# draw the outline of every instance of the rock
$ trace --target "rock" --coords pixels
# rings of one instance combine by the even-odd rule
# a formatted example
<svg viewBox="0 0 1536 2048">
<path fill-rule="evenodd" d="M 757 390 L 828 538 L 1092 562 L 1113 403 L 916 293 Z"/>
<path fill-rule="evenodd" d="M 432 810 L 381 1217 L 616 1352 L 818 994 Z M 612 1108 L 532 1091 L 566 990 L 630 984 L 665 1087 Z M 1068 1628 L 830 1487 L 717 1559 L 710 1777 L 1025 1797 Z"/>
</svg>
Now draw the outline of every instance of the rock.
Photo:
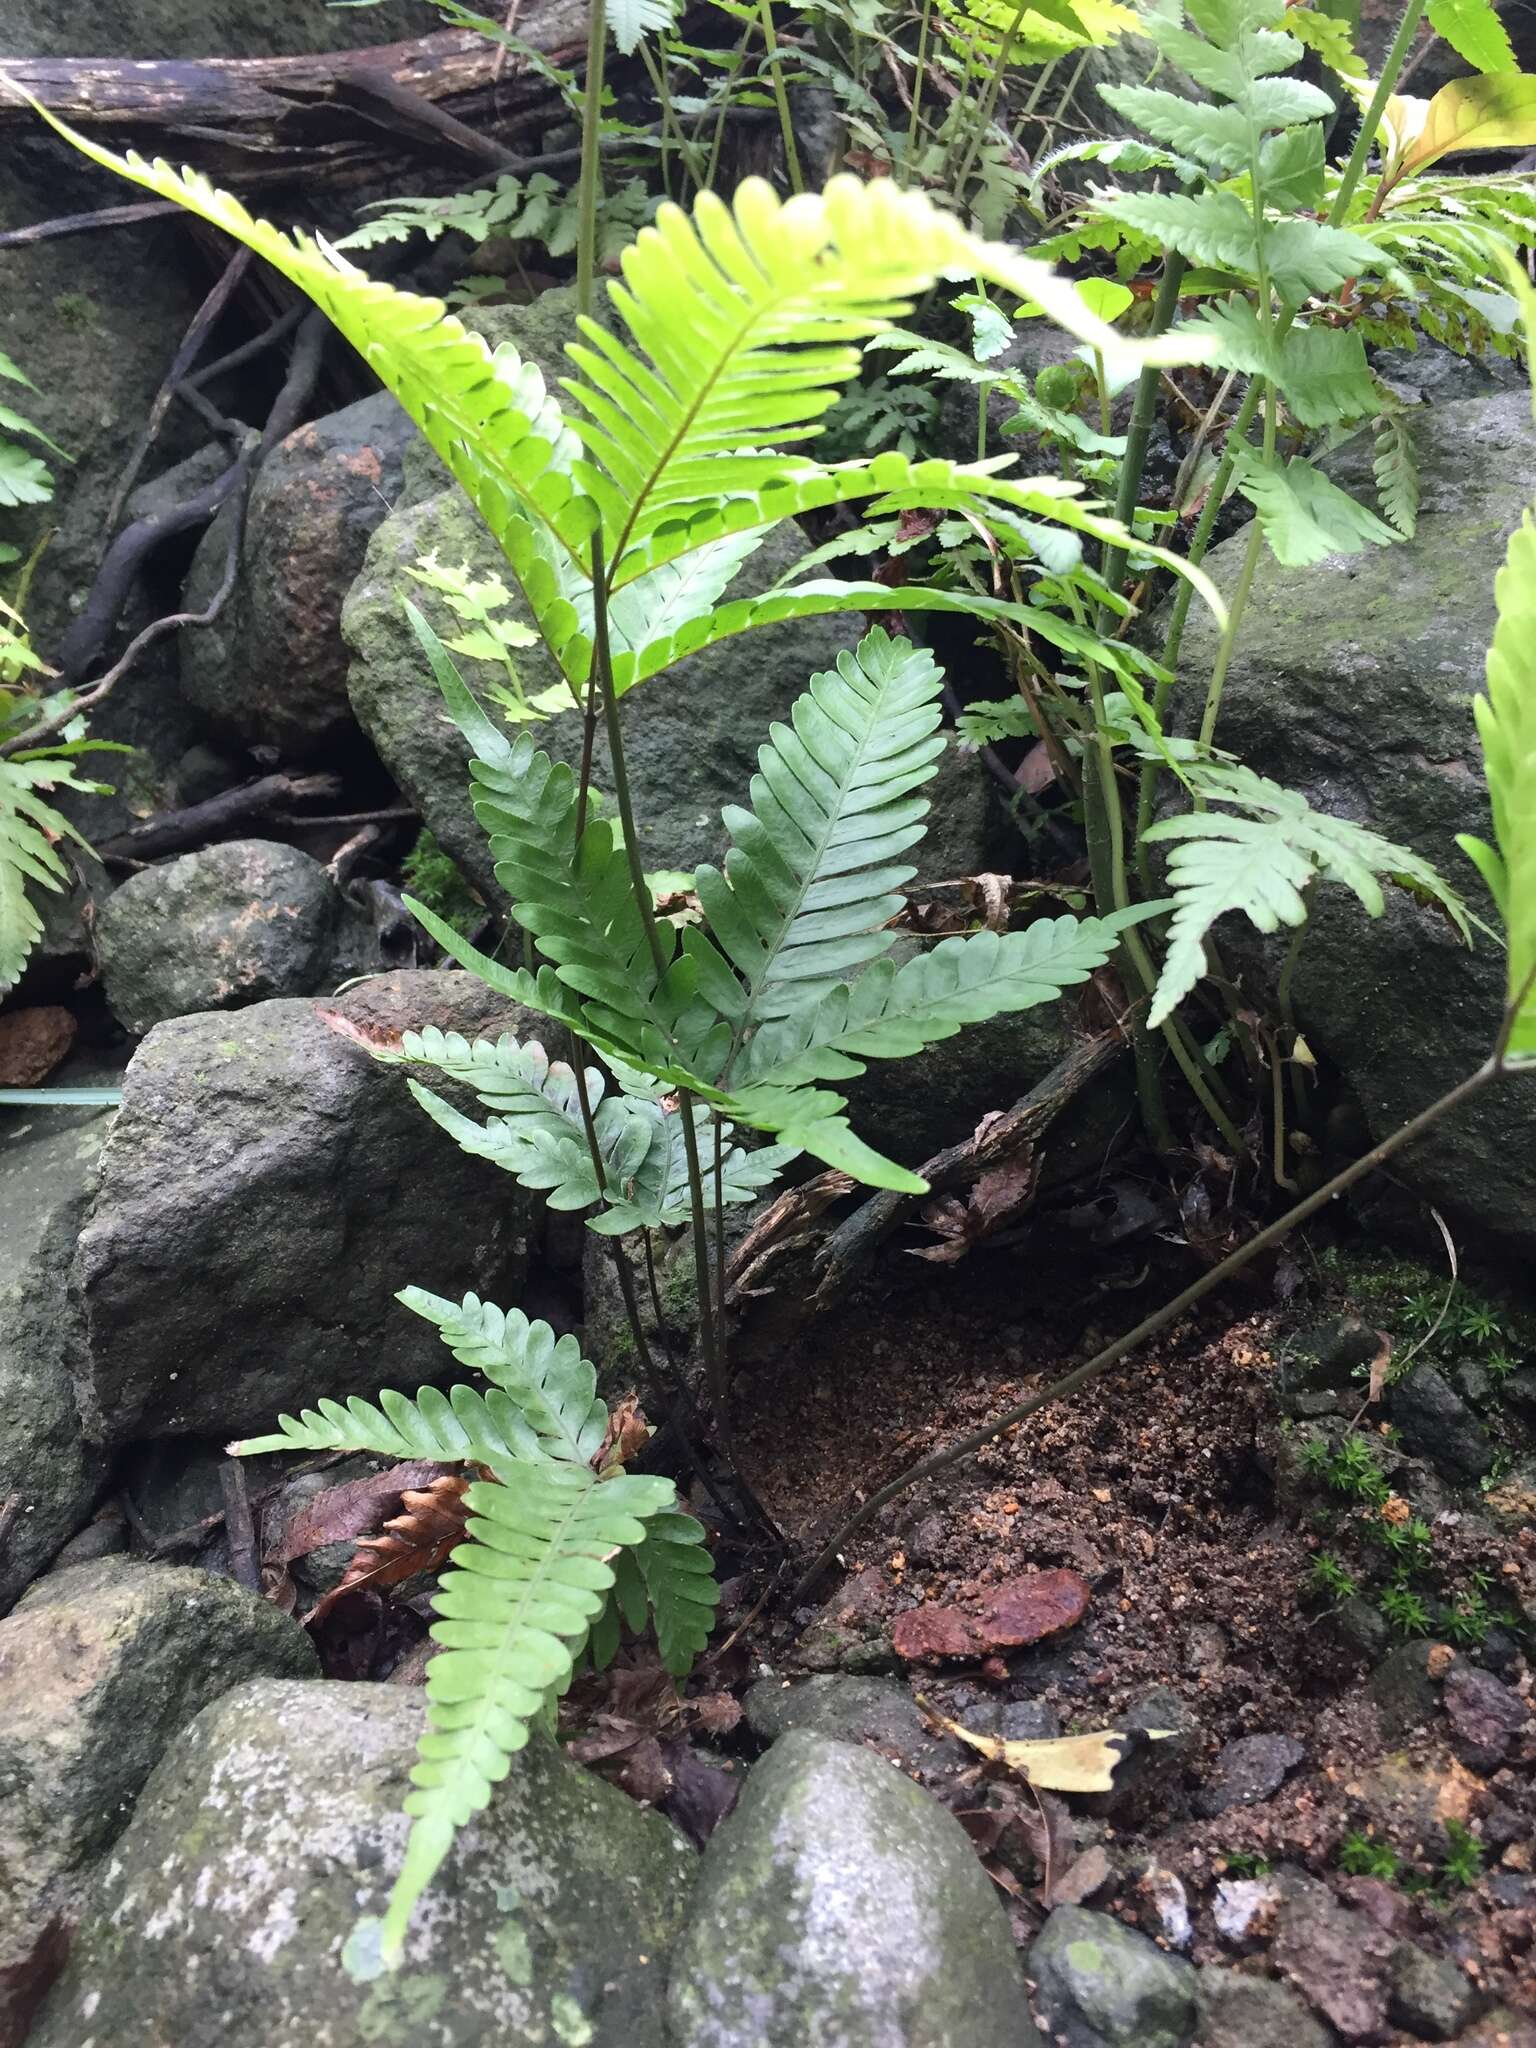
<svg viewBox="0 0 1536 2048">
<path fill-rule="evenodd" d="M 361 569 L 369 538 L 399 497 L 404 450 L 417 431 L 393 397 L 383 391 L 294 430 L 265 460 L 251 493 L 241 569 L 232 597 L 213 626 L 184 630 L 179 647 L 182 693 L 221 729 L 249 745 L 274 745 L 285 760 L 325 756 L 356 732 L 347 692 L 348 653 L 340 631 L 341 602 Z M 194 557 L 185 592 L 185 609 L 204 611 L 225 578 L 231 511 L 212 521 Z"/>
<path fill-rule="evenodd" d="M 1277 1391 L 1282 1407 L 1294 1414 L 1305 1412 L 1300 1404 L 1303 1396 L 1354 1394 L 1358 1406 L 1359 1368 L 1368 1368 L 1380 1349 L 1381 1335 L 1356 1317 L 1347 1315 L 1301 1335 L 1282 1359 L 1277 1379 Z"/>
<path fill-rule="evenodd" d="M 1198 1971 L 1197 1998 L 1199 2013 L 1198 2048 L 1330 2048 L 1333 2037 L 1290 1989 L 1273 1979 L 1249 1976 L 1245 1972 L 1214 1966 Z"/>
<path fill-rule="evenodd" d="M 135 1798 L 173 1736 L 210 1701 L 255 1674 L 308 1675 L 318 1667 L 313 1645 L 300 1626 L 269 1603 L 200 1571 L 110 1558 L 52 1573 L 0 1627 L 0 2039 L 17 2042 L 57 1960 L 58 1934 L 70 1926 L 89 1865 L 111 1845 L 126 1821 Z"/>
<path fill-rule="evenodd" d="M 147 1435 L 229 1436 L 270 1427 L 277 1412 L 394 1384 L 408 1390 L 456 1369 L 430 1324 L 394 1305 L 392 1294 L 409 1281 L 450 1297 L 467 1290 L 515 1306 L 526 1266 L 532 1201 L 490 1163 L 468 1158 L 413 1103 L 398 1070 L 382 1067 L 323 1023 L 314 1004 L 294 999 L 176 1020 L 150 1032 L 125 1075 L 124 1103 L 102 1157 L 99 1189 L 80 1237 L 76 1273 L 87 1329 L 78 1396 L 89 1433 L 112 1444 Z M 344 1017 L 373 1029 L 434 1024 L 472 1036 L 526 1035 L 528 1018 L 467 975 L 404 971 L 369 981 L 332 1005 Z"/>
<path fill-rule="evenodd" d="M 0 1613 L 87 1518 L 105 1477 L 104 1460 L 82 1440 L 72 1378 L 80 1342 L 79 1313 L 69 1291 L 68 1277 L 92 1171 L 115 1112 L 109 1109 L 81 1110 L 0 1110 L 0 1415 L 0 1504 L 15 1497 L 17 1509 L 0 1548 Z"/>
<path fill-rule="evenodd" d="M 1186 1949 L 1193 1943 L 1194 1931 L 1188 1905 L 1188 1895 L 1183 1882 L 1175 1872 L 1153 1863 L 1138 1878 L 1136 1888 L 1151 1914 L 1155 1925 L 1153 1929 L 1159 1945 L 1175 1949 Z"/>
<path fill-rule="evenodd" d="M 1352 1595 L 1322 1617 L 1318 1627 L 1353 1659 L 1373 1663 L 1385 1658 L 1391 1646 L 1391 1629 L 1379 1609 L 1369 1600 L 1358 1594 Z"/>
<path fill-rule="evenodd" d="M 1387 2003 L 1386 1969 L 1395 1945 L 1390 1937 L 1365 1916 L 1341 1906 L 1323 1884 L 1294 1876 L 1285 1887 L 1270 1959 L 1316 2011 L 1349 2042 L 1373 2040 L 1384 2026 Z"/>
<path fill-rule="evenodd" d="M 973 2048 L 973 2043 L 1022 2044 L 1028 2036 L 1023 1987 L 1005 1915 L 959 1823 L 909 1779 L 863 1749 L 800 1728 L 784 1735 L 750 1774 L 738 1805 L 709 1841 L 688 1921 L 674 1958 L 668 2001 L 671 2048 L 887 2048 Z"/>
<path fill-rule="evenodd" d="M 1045 1902 L 1052 1907 L 1064 1905 L 1086 1905 L 1117 1883 L 1120 1875 L 1102 1844 L 1093 1843 L 1074 1859 L 1058 1877 L 1053 1877 Z"/>
<path fill-rule="evenodd" d="M 52 0 L 9 0 L 0 33 L 0 57 L 105 55 L 149 59 L 185 59 L 297 55 L 361 47 L 427 33 L 436 23 L 431 9 L 415 0 L 385 0 L 362 21 L 316 21 L 306 0 L 218 0 L 216 5 L 188 10 L 181 0 L 96 0 L 87 17 L 55 7 Z"/>
<path fill-rule="evenodd" d="M 868 1572 L 855 1575 L 827 1600 L 794 1644 L 795 1661 L 805 1670 L 822 1673 L 840 1670 L 867 1675 L 893 1672 L 901 1668 L 890 1638 L 879 1574 Z"/>
<path fill-rule="evenodd" d="M 1372 1674 L 1368 1687 L 1377 1707 L 1383 1732 L 1389 1742 L 1397 1742 L 1433 1718 L 1439 1699 L 1439 1689 L 1429 1671 L 1430 1644 L 1416 1641 L 1398 1644 Z"/>
<path fill-rule="evenodd" d="M 892 1627 L 891 1640 L 897 1655 L 905 1662 L 935 1663 L 946 1660 L 973 1662 L 986 1653 L 985 1642 L 975 1623 L 958 1609 L 931 1603 L 922 1603 L 898 1615 Z"/>
<path fill-rule="evenodd" d="M 1475 2017 L 1479 2001 L 1477 1991 L 1458 1966 L 1447 1958 L 1432 1956 L 1410 1943 L 1401 1943 L 1393 1952 L 1389 1962 L 1390 2020 L 1419 2039 L 1438 2042 L 1452 2041 Z"/>
<path fill-rule="evenodd" d="M 468 792 L 467 749 L 448 717 L 399 601 L 409 595 L 442 634 L 458 631 L 444 602 L 408 574 L 422 556 L 434 552 L 442 566 L 511 579 L 503 556 L 462 492 L 452 486 L 420 501 L 406 503 L 380 525 L 344 606 L 341 629 L 354 655 L 348 685 L 354 714 L 434 837 L 488 900 L 502 904 L 484 834 L 473 819 Z M 725 640 L 644 684 L 624 703 L 626 756 L 647 869 L 687 869 L 724 851 L 721 804 L 745 800 L 758 749 L 814 671 L 828 669 L 858 637 L 859 621 L 828 618 L 789 622 Z M 488 341 L 509 341 L 551 377 L 569 371 L 560 349 L 572 330 L 573 298 L 564 290 L 542 294 L 531 306 L 502 309 L 484 325 Z M 755 595 L 788 571 L 807 549 L 792 523 L 771 533 L 731 585 L 733 596 Z M 579 760 L 582 719 L 574 708 L 538 727 L 538 741 L 558 759 Z M 559 682 L 558 672 L 542 644 L 517 653 L 518 673 L 530 695 Z M 472 690 L 504 679 L 499 666 L 466 659 L 460 665 Z M 598 738 L 593 779 L 606 792 L 612 788 L 605 740 Z M 503 615 L 532 623 L 519 594 Z"/>
<path fill-rule="evenodd" d="M 1211 1774 L 1195 1799 L 1196 1809 L 1205 1818 L 1213 1818 L 1232 1808 L 1257 1804 L 1272 1796 L 1307 1755 L 1304 1746 L 1292 1736 L 1262 1733 L 1239 1738 L 1226 1744 L 1218 1754 Z"/>
<path fill-rule="evenodd" d="M 1391 1412 L 1407 1446 L 1435 1464 L 1454 1484 L 1473 1483 L 1493 1469 L 1494 1449 L 1484 1425 L 1437 1367 L 1421 1362 L 1391 1388 Z"/>
<path fill-rule="evenodd" d="M 1159 1732 L 1160 1739 L 1140 1745 L 1116 1767 L 1113 1789 L 1083 1797 L 1085 1810 L 1127 1825 L 1157 1813 L 1166 1821 L 1171 1810 L 1186 1810 L 1185 1775 L 1200 1747 L 1200 1724 L 1194 1709 L 1166 1686 L 1152 1687 L 1112 1720 L 1111 1727 L 1128 1732 Z"/>
<path fill-rule="evenodd" d="M 1416 540 L 1287 571 L 1263 554 L 1223 698 L 1218 740 L 1258 771 L 1426 856 L 1484 912 L 1487 906 L 1476 877 L 1454 849 L 1456 832 L 1487 833 L 1488 809 L 1471 711 L 1494 622 L 1493 573 L 1531 495 L 1528 396 L 1516 391 L 1429 408 L 1414 419 L 1425 492 Z M 1484 1060 L 1503 1002 L 1503 952 L 1483 939 L 1469 953 L 1442 917 L 1389 888 L 1387 914 L 1374 921 L 1344 888 L 1322 888 L 1293 982 L 1296 1013 L 1314 1054 L 1335 1065 L 1359 1100 L 1372 1142 L 1384 1138 Z M 1520 1258 L 1536 1252 L 1536 1098 L 1517 1089 L 1492 1089 L 1434 1128 L 1393 1163 L 1415 1193 Z M 1193 608 L 1180 673 L 1205 677 L 1216 647 L 1213 625 Z M 1206 566 L 1229 592 L 1249 542 L 1242 533 L 1212 551 Z M 1260 957 L 1251 930 L 1225 918 L 1215 933 L 1229 960 Z M 1329 466 L 1342 481 L 1369 477 L 1370 438 L 1364 435 Z M 1266 978 L 1277 972 L 1283 945 L 1264 953 Z"/>
<path fill-rule="evenodd" d="M 1166 1955 L 1145 1936 L 1107 1916 L 1078 1907 L 1056 1907 L 1028 1953 L 1027 1972 L 1035 1987 L 1035 2006 L 1045 2036 L 1067 2048 L 1181 2048 L 1192 2039 L 1195 2023 L 1195 1972 L 1187 1962 Z"/>
<path fill-rule="evenodd" d="M 97 940 L 104 984 L 114 1012 L 127 1030 L 140 1035 L 156 1024 L 195 1013 L 238 1009 L 273 997 L 307 995 L 319 989 L 328 976 L 342 914 L 342 897 L 324 867 L 290 846 L 253 839 L 227 842 L 191 852 L 132 876 L 100 907 Z"/>
<path fill-rule="evenodd" d="M 1284 1897 L 1279 1882 L 1272 1874 L 1256 1878 L 1224 1879 L 1218 1883 L 1212 1905 L 1212 1917 L 1218 1932 L 1228 1941 L 1238 1945 L 1267 1936 Z"/>
<path fill-rule="evenodd" d="M 956 1740 L 931 1734 L 906 1686 L 887 1678 L 824 1673 L 792 1684 L 766 1678 L 751 1686 L 743 1705 L 749 1729 L 763 1742 L 773 1742 L 791 1729 L 802 1728 L 838 1741 L 865 1744 L 915 1774 L 937 1773 L 964 1760 L 965 1752 Z"/>
<path fill-rule="evenodd" d="M 1526 1416 L 1536 1416 L 1536 1367 L 1524 1367 L 1508 1375 L 1502 1383 L 1501 1392 L 1504 1399 Z"/>
<path fill-rule="evenodd" d="M 134 2048 L 151 2038 L 185 2048 L 386 2048 L 558 2048 L 661 2048 L 665 1963 L 696 1857 L 672 1827 L 537 1740 L 519 1753 L 487 1812 L 462 1833 L 418 1914 L 399 1973 L 372 1977 L 345 1958 L 356 1920 L 380 1913 L 408 1831 L 400 1806 L 425 1708 L 419 1693 L 383 1684 L 263 1681 L 243 1686 L 200 1716 L 166 1757 L 93 1891 L 67 1968 L 33 2030 L 32 2048 Z"/>
<path fill-rule="evenodd" d="M 1502 2007 L 1487 2015 L 1482 2021 L 1459 2037 L 1455 2048 L 1536 2048 L 1536 2022 Z"/>
<path fill-rule="evenodd" d="M 1488 1672 L 1458 1663 L 1447 1676 L 1443 1700 L 1453 1733 L 1453 1744 L 1463 1761 L 1476 1770 L 1490 1773 L 1500 1767 L 1518 1737 L 1533 1727 L 1529 1706 L 1521 1695 Z"/>
</svg>

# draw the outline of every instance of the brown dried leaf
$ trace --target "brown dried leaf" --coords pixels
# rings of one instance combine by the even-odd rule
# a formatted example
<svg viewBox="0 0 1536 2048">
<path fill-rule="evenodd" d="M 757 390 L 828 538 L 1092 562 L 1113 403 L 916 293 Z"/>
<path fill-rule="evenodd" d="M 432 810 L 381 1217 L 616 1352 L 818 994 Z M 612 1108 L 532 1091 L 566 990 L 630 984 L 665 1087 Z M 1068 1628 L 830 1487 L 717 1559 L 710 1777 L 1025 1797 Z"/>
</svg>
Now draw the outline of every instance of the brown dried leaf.
<svg viewBox="0 0 1536 2048">
<path fill-rule="evenodd" d="M 647 1443 L 652 1432 L 640 1408 L 638 1396 L 631 1392 L 612 1406 L 602 1443 L 591 1459 L 592 1466 L 602 1475 L 629 1463 Z"/>
<path fill-rule="evenodd" d="M 664 1803 L 665 1814 L 702 1850 L 716 1827 L 731 1812 L 739 1797 L 742 1781 L 738 1775 L 709 1764 L 684 1742 L 672 1742 L 664 1746 L 662 1756 L 673 1783 Z"/>
<path fill-rule="evenodd" d="M 330 1543 L 351 1540 L 378 1528 L 382 1512 L 396 1503 L 407 1490 L 428 1485 L 441 1469 L 434 1461 L 420 1460 L 396 1464 L 380 1472 L 322 1490 L 292 1514 L 278 1539 L 266 1548 L 264 1562 L 277 1567 Z"/>
<path fill-rule="evenodd" d="M 464 1538 L 468 1510 L 465 1498 L 475 1475 L 467 1472 L 438 1472 L 427 1488 L 402 1491 L 402 1513 L 387 1520 L 380 1535 L 362 1540 L 341 1581 L 327 1593 L 305 1619 L 310 1623 L 318 1622 L 340 1600 L 366 1587 L 375 1590 L 442 1567 Z"/>
<path fill-rule="evenodd" d="M 937 1605 L 920 1605 L 898 1616 L 892 1630 L 892 1643 L 897 1655 L 907 1662 L 947 1659 L 973 1660 L 981 1656 L 986 1647 L 971 1621 L 956 1608 Z"/>
<path fill-rule="evenodd" d="M 314 1013 L 328 1028 L 371 1053 L 377 1051 L 392 1052 L 398 1050 L 403 1042 L 403 1031 L 391 1028 L 365 1029 L 339 1012 L 317 1005 Z"/>
<path fill-rule="evenodd" d="M 977 1735 L 959 1723 L 936 1713 L 921 1697 L 917 1702 L 934 1724 L 986 1757 L 1015 1771 L 1038 1790 L 1087 1793 L 1113 1790 L 1115 1767 L 1145 1742 L 1169 1739 L 1177 1730 L 1104 1731 L 1049 1739 L 1012 1741 Z"/>
<path fill-rule="evenodd" d="M 954 1262 L 966 1256 L 972 1248 L 1022 1213 L 1033 1199 L 1039 1172 L 1039 1161 L 1032 1148 L 1025 1148 L 1017 1158 L 982 1175 L 973 1188 L 967 1203 L 952 1196 L 941 1196 L 925 1205 L 920 1220 L 940 1239 L 936 1245 L 913 1248 L 913 1255 L 935 1262 Z"/>
<path fill-rule="evenodd" d="M 1015 1648 L 1031 1644 L 1076 1624 L 1087 1610 L 1092 1590 L 1079 1573 L 1063 1568 L 1011 1577 L 990 1592 L 977 1623 L 989 1646 Z"/>
<path fill-rule="evenodd" d="M 1367 1398 L 1367 1405 L 1378 1402 L 1384 1390 L 1393 1353 L 1393 1340 L 1389 1334 L 1378 1330 L 1379 1347 L 1370 1364 Z"/>
<path fill-rule="evenodd" d="M 685 1706 L 696 1728 L 705 1736 L 717 1739 L 733 1732 L 743 1719 L 742 1705 L 731 1693 L 713 1693 L 686 1700 Z"/>
</svg>

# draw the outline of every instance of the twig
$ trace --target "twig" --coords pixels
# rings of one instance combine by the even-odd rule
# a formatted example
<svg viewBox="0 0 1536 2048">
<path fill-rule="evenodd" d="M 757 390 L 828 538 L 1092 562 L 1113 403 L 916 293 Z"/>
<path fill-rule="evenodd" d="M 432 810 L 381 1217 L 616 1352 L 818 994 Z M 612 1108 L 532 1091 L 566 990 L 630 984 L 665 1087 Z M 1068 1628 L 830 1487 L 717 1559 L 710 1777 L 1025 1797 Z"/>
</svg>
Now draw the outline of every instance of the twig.
<svg viewBox="0 0 1536 2048">
<path fill-rule="evenodd" d="M 176 216 L 184 210 L 177 201 L 151 201 L 104 208 L 50 219 L 0 233 L 0 249 L 30 246 L 47 240 L 78 233 L 141 223 Z"/>
<path fill-rule="evenodd" d="M 246 1487 L 245 1469 L 240 1459 L 228 1458 L 220 1465 L 220 1483 L 224 1501 L 224 1515 L 231 1556 L 232 1574 L 237 1583 L 254 1593 L 260 1589 L 260 1565 L 252 1510 Z"/>
<path fill-rule="evenodd" d="M 188 807 L 163 814 L 102 843 L 97 850 L 104 860 L 148 861 L 206 844 L 230 829 L 286 813 L 294 804 L 334 797 L 342 788 L 340 777 L 325 772 L 301 777 L 276 772 Z"/>
</svg>

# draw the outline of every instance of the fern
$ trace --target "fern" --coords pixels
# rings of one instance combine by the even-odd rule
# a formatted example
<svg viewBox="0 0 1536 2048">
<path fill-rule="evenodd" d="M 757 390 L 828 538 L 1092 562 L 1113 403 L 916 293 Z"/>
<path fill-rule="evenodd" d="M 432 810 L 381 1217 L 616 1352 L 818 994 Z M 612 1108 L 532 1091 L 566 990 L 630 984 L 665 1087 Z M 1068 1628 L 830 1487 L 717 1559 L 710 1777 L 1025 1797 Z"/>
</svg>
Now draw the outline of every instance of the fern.
<svg viewBox="0 0 1536 2048">
<path fill-rule="evenodd" d="M 1404 413 L 1392 411 L 1383 414 L 1378 422 L 1373 455 L 1373 468 L 1380 504 L 1388 520 L 1403 538 L 1411 539 L 1415 533 L 1421 493 L 1420 479 L 1411 421 Z"/>
<path fill-rule="evenodd" d="M 1480 73 L 1509 73 L 1518 70 L 1517 61 L 1507 32 L 1491 0 L 1428 0 L 1427 15 L 1431 26 L 1464 60 Z"/>
<path fill-rule="evenodd" d="M 0 509 L 47 502 L 52 497 L 54 480 L 45 463 L 24 442 L 9 438 L 16 433 L 29 441 L 38 442 L 66 461 L 72 458 L 28 417 L 0 402 Z M 35 391 L 36 386 L 9 355 L 0 349 L 0 379 Z"/>
<path fill-rule="evenodd" d="M 88 843 L 70 821 L 47 800 L 57 792 L 110 794 L 108 785 L 82 779 L 76 772 L 74 762 L 88 751 L 129 751 L 126 747 L 76 736 L 58 745 L 0 756 L 0 997 L 14 986 L 42 931 L 42 918 L 28 892 L 29 883 L 60 894 L 70 885 L 70 871 L 58 847 L 61 840 L 72 840 L 89 851 Z M 9 699 L 0 691 L 0 741 L 9 726 L 19 734 L 49 703 L 24 695 Z"/>
<path fill-rule="evenodd" d="M 1307 889 L 1316 881 L 1334 881 L 1349 888 L 1373 917 L 1385 908 L 1381 880 L 1389 879 L 1444 908 L 1465 939 L 1470 937 L 1467 913 L 1460 899 L 1421 857 L 1359 825 L 1315 811 L 1304 798 L 1233 762 L 1209 760 L 1185 763 L 1184 773 L 1198 797 L 1233 808 L 1234 814 L 1201 811 L 1160 820 L 1144 833 L 1148 841 L 1175 843 L 1167 868 L 1175 902 L 1168 949 L 1148 1020 L 1154 1026 L 1169 1015 L 1205 971 L 1203 941 L 1219 917 L 1241 911 L 1262 933 L 1304 923 Z"/>
<path fill-rule="evenodd" d="M 405 1806 L 413 1825 L 381 1927 L 383 1960 L 399 1960 L 415 1906 L 437 1873 L 459 1829 L 484 1807 L 535 1727 L 548 1720 L 595 1628 L 606 1638 L 618 1624 L 605 1618 L 622 1569 L 641 1598 L 629 1608 L 638 1627 L 650 1613 L 666 1668 L 682 1676 L 707 1642 L 718 1594 L 701 1525 L 679 1510 L 672 1480 L 601 1467 L 610 1416 L 595 1392 L 595 1372 L 572 1337 L 556 1339 L 548 1325 L 467 1295 L 461 1305 L 409 1288 L 398 1298 L 434 1323 L 451 1352 L 490 1382 L 490 1391 L 422 1389 L 415 1401 L 386 1391 L 376 1406 L 358 1399 L 281 1419 L 277 1433 L 231 1446 L 237 1456 L 293 1449 L 369 1451 L 482 1466 L 495 1475 L 468 1487 L 466 1534 L 434 1594 L 432 1638 L 440 1647 L 427 1666 L 428 1717 Z"/>
<path fill-rule="evenodd" d="M 1357 554 L 1370 544 L 1388 544 L 1401 536 L 1307 461 L 1297 457 L 1285 462 L 1244 449 L 1238 471 L 1239 488 L 1252 503 L 1272 553 L 1284 566 L 1307 566 L 1331 554 Z"/>
</svg>

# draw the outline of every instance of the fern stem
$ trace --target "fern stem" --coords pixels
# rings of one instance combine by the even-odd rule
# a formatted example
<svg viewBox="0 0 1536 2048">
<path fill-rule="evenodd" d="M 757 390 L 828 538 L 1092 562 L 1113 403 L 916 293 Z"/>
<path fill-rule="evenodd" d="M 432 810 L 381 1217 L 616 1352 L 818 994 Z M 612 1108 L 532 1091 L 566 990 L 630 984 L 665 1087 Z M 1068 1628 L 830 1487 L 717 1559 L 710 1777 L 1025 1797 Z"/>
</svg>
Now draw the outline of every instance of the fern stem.
<svg viewBox="0 0 1536 2048">
<path fill-rule="evenodd" d="M 927 53 L 930 32 L 933 0 L 922 0 L 919 40 L 916 62 L 906 145 L 905 162 L 901 167 L 901 182 L 904 186 L 909 183 L 919 134 L 921 106 L 926 75 Z"/>
<path fill-rule="evenodd" d="M 596 239 L 596 219 L 601 187 L 601 106 L 604 88 L 606 28 L 606 0 L 590 0 L 587 57 L 582 102 L 581 156 L 578 185 L 577 313 L 590 317 L 592 310 Z"/>
<path fill-rule="evenodd" d="M 750 22 L 744 27 L 724 82 L 708 161 L 706 165 L 704 183 L 705 189 L 713 190 L 718 170 L 733 88 L 744 64 L 750 35 Z"/>
<path fill-rule="evenodd" d="M 1329 225 L 1338 226 L 1344 221 L 1369 157 L 1385 109 L 1402 71 L 1425 10 L 1426 0 L 1408 0 L 1371 100 L 1363 117 L 1328 217 Z"/>
<path fill-rule="evenodd" d="M 1207 688 L 1199 735 L 1201 745 L 1208 748 L 1212 744 L 1226 677 L 1254 579 L 1263 542 L 1262 522 L 1255 516 L 1250 523 L 1250 529 L 1239 575 L 1230 603 L 1227 621 L 1220 639 Z"/>
<path fill-rule="evenodd" d="M 956 200 L 963 210 L 965 202 L 965 187 L 983 143 L 990 130 L 1015 39 L 1029 0 L 1020 0 L 1002 40 L 997 61 L 985 92 L 982 106 L 972 127 L 964 157 L 955 176 L 952 189 Z"/>
<path fill-rule="evenodd" d="M 759 18 L 762 26 L 768 59 L 768 65 L 786 159 L 786 168 L 792 193 L 799 195 L 805 189 L 779 53 L 779 48 L 772 16 L 772 0 L 759 0 Z"/>
<path fill-rule="evenodd" d="M 1509 1072 L 1505 1056 L 1518 1005 L 1511 1005 L 1493 1053 L 1477 1070 L 1356 1161 L 1298 1203 L 1124 1335 L 1038 1393 L 1020 1401 L 958 1441 L 922 1459 L 870 1497 L 822 1549 L 787 1597 L 790 1608 L 800 1604 L 857 1530 L 908 1489 L 959 1462 L 1038 1411 L 1079 1391 L 1247 1266 L 1261 1252 L 1268 1249 L 1489 1084 Z"/>
<path fill-rule="evenodd" d="M 1156 417 L 1156 402 L 1162 373 L 1159 367 L 1148 364 L 1139 375 L 1125 451 L 1120 470 L 1114 512 L 1116 520 L 1130 532 L 1139 500 L 1150 436 Z M 1154 337 L 1166 331 L 1176 311 L 1180 288 L 1187 267 L 1185 258 L 1171 250 L 1164 258 L 1163 272 L 1153 309 L 1149 333 Z M 1112 590 L 1123 573 L 1127 549 L 1106 545 L 1101 560 L 1101 576 Z M 1098 625 L 1100 632 L 1107 630 L 1108 610 L 1105 606 L 1099 612 Z"/>
</svg>

